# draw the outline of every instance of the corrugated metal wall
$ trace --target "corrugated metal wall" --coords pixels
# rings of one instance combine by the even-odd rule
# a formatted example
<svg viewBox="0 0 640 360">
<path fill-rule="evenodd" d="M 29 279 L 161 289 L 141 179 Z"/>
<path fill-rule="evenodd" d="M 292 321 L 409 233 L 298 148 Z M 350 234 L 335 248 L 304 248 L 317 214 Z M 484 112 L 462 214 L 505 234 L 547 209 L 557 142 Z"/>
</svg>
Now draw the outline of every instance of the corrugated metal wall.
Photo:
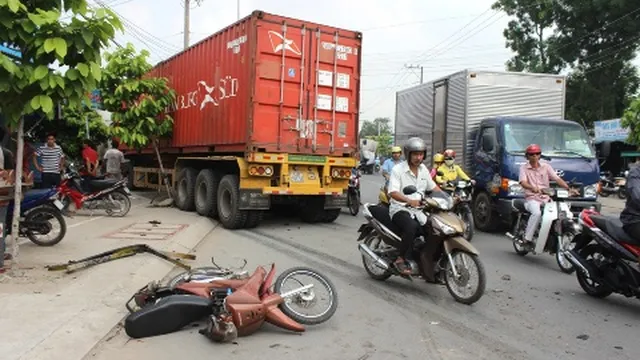
<svg viewBox="0 0 640 360">
<path fill-rule="evenodd" d="M 396 102 L 395 137 L 395 141 L 396 145 L 402 146 L 409 138 L 417 136 L 426 141 L 428 146 L 427 157 L 432 157 L 431 149 L 432 135 L 433 97 L 432 83 L 427 83 L 397 93 Z M 431 160 L 428 159 L 427 164 L 431 164 Z"/>
<path fill-rule="evenodd" d="M 470 156 L 465 156 L 464 149 L 465 137 L 465 127 L 466 95 L 466 72 L 462 72 L 451 75 L 448 84 L 447 119 L 446 122 L 446 148 L 453 149 L 456 153 L 456 163 L 460 165 L 465 164 L 465 160 L 469 160 Z"/>
</svg>

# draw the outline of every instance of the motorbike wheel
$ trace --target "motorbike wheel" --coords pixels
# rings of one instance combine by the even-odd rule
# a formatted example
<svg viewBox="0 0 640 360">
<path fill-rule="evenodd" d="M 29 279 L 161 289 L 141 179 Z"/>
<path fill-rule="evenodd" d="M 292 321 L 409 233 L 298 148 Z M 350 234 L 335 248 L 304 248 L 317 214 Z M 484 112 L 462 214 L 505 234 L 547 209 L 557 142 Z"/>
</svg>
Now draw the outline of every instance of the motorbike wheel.
<svg viewBox="0 0 640 360">
<path fill-rule="evenodd" d="M 305 275 L 312 278 L 318 282 L 327 290 L 330 299 L 330 303 L 328 307 L 316 315 L 309 315 L 303 314 L 292 307 L 294 303 L 303 308 L 311 308 L 316 304 L 317 296 L 314 289 L 307 290 L 284 300 L 279 306 L 280 310 L 289 317 L 303 325 L 316 325 L 324 322 L 328 320 L 335 314 L 338 304 L 338 297 L 335 287 L 331 281 L 317 271 L 306 267 L 294 267 L 286 270 L 278 276 L 275 281 L 274 288 L 275 292 L 281 294 L 286 291 L 292 290 L 300 286 L 306 285 L 294 278 L 297 275 Z M 291 278 L 296 285 L 291 289 L 283 289 L 284 283 Z"/>
<path fill-rule="evenodd" d="M 578 282 L 584 291 L 589 295 L 593 297 L 600 298 L 604 298 L 612 294 L 614 291 L 604 284 L 600 284 L 591 279 L 587 277 L 579 270 L 576 274 Z M 595 267 L 592 259 L 589 259 L 589 257 L 599 253 L 602 251 L 600 245 L 589 245 L 578 253 L 593 267 Z"/>
<path fill-rule="evenodd" d="M 110 194 L 110 195 L 115 203 L 122 203 L 122 209 L 119 211 L 114 211 L 110 209 L 107 209 L 107 215 L 114 217 L 123 217 L 127 215 L 131 208 L 131 201 L 128 195 L 120 191 L 116 191 Z"/>
<path fill-rule="evenodd" d="M 369 276 L 375 280 L 380 281 L 384 281 L 391 277 L 392 275 L 391 271 L 382 269 L 375 265 L 373 261 L 366 257 L 366 255 L 362 255 L 362 260 L 365 270 Z M 374 251 L 375 251 L 379 245 L 383 244 L 382 240 L 375 236 L 371 236 L 365 240 L 363 243 Z"/>
<path fill-rule="evenodd" d="M 575 267 L 571 263 L 563 254 L 563 249 L 556 249 L 556 253 L 555 255 L 556 261 L 561 271 L 565 273 L 570 274 L 575 271 Z M 569 242 L 564 244 L 564 250 L 570 250 L 574 248 L 575 244 L 573 240 L 575 236 L 572 233 L 563 237 L 568 237 L 572 240 Z M 564 238 L 563 241 L 567 241 Z"/>
<path fill-rule="evenodd" d="M 626 199 L 626 188 L 621 186 L 617 193 L 618 197 L 618 198 L 622 199 Z"/>
<path fill-rule="evenodd" d="M 360 200 L 358 195 L 356 191 L 350 191 L 348 195 L 348 200 L 349 210 L 351 214 L 351 215 L 356 216 L 359 212 L 360 204 Z"/>
<path fill-rule="evenodd" d="M 606 191 L 600 191 L 599 194 L 599 196 L 607 198 L 605 197 L 607 197 L 611 194 L 610 193 Z"/>
<path fill-rule="evenodd" d="M 50 206 L 42 206 L 32 210 L 32 211 L 26 214 L 25 221 L 37 221 L 44 216 L 49 216 L 60 222 L 60 233 L 56 237 L 51 240 L 42 241 L 35 236 L 40 235 L 45 235 L 43 234 L 35 233 L 29 229 L 25 229 L 25 233 L 30 241 L 40 246 L 53 246 L 60 242 L 65 236 L 67 228 L 65 219 L 58 209 Z M 52 222 L 49 218 L 49 224 Z"/>
<path fill-rule="evenodd" d="M 465 222 L 466 226 L 465 230 L 464 231 L 463 236 L 467 241 L 471 242 L 473 238 L 475 226 L 473 217 L 470 208 L 464 208 L 462 211 L 461 217 L 464 222 Z"/>
<path fill-rule="evenodd" d="M 464 267 L 455 266 L 458 274 L 458 278 L 456 278 L 452 270 L 451 260 L 446 262 L 445 275 L 445 282 L 449 292 L 455 300 L 466 305 L 470 305 L 478 301 L 483 296 L 486 286 L 486 275 L 484 267 L 477 255 L 472 254 L 464 251 L 456 250 L 451 253 L 451 257 L 455 263 L 458 257 L 462 256 L 466 257 L 467 261 L 463 260 Z M 476 286 L 471 290 L 469 295 L 462 294 L 458 287 L 468 288 L 470 279 L 469 272 L 469 267 L 475 267 L 478 274 L 478 281 Z"/>
</svg>

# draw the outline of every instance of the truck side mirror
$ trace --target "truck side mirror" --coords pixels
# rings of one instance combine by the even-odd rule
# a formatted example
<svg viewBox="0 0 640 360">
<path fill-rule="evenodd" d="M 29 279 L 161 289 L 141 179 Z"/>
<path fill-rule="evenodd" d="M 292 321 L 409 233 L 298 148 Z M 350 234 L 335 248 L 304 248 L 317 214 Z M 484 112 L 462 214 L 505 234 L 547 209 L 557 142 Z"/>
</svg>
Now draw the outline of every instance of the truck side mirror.
<svg viewBox="0 0 640 360">
<path fill-rule="evenodd" d="M 483 134 L 482 141 L 482 150 L 489 153 L 494 151 L 494 141 L 493 137 L 489 134 Z"/>
</svg>

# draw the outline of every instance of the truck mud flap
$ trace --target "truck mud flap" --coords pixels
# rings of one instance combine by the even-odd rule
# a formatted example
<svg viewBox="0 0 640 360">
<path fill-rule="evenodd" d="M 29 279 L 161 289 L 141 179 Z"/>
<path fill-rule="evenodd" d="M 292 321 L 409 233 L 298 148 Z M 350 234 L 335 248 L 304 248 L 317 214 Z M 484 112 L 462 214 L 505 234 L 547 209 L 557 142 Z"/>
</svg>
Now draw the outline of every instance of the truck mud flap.
<svg viewBox="0 0 640 360">
<path fill-rule="evenodd" d="M 240 189 L 240 195 L 239 210 L 269 210 L 271 205 L 271 195 L 263 194 L 261 189 Z"/>
<path fill-rule="evenodd" d="M 344 193 L 340 195 L 329 195 L 325 196 L 324 210 L 325 209 L 337 209 L 347 207 L 347 195 L 348 194 Z"/>
</svg>

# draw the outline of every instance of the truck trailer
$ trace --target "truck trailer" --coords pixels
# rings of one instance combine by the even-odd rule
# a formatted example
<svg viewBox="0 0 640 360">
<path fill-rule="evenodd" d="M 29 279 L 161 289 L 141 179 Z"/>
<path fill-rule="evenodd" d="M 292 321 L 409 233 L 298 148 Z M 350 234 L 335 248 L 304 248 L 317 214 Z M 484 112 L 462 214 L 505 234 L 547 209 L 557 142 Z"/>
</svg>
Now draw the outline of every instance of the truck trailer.
<svg viewBox="0 0 640 360">
<path fill-rule="evenodd" d="M 175 194 L 175 203 L 178 208 L 218 219 L 226 229 L 248 228 L 257 226 L 266 212 L 275 204 L 299 205 L 302 219 L 308 222 L 333 222 L 346 204 L 346 193 L 352 169 L 357 161 L 362 33 L 258 11 L 255 12 L 155 66 L 147 76 L 167 78 L 177 94 L 176 101 L 167 111 L 174 119 L 172 137 L 161 140 L 159 149 Z M 125 155 L 132 163 L 132 186 L 154 188 L 163 186 L 161 175 L 152 148 L 140 150 L 125 149 Z"/>
<path fill-rule="evenodd" d="M 408 139 L 417 135 L 428 143 L 428 167 L 432 166 L 431 158 L 435 153 L 450 149 L 456 152 L 456 161 L 468 175 L 476 180 L 476 185 L 472 207 L 475 225 L 481 230 L 493 230 L 503 221 L 509 224 L 512 219 L 511 199 L 523 197 L 524 193 L 518 182 L 520 166 L 525 163 L 524 150 L 530 143 L 538 143 L 542 148 L 544 158 L 566 182 L 574 181 L 581 189 L 581 196 L 571 201 L 573 212 L 577 213 L 580 209 L 593 206 L 600 210 L 600 205 L 597 201 L 597 188 L 599 180 L 599 166 L 593 146 L 586 131 L 580 124 L 565 119 L 566 77 L 561 75 L 490 71 L 477 71 L 468 69 L 398 92 L 396 98 L 396 144 L 401 145 Z"/>
</svg>

